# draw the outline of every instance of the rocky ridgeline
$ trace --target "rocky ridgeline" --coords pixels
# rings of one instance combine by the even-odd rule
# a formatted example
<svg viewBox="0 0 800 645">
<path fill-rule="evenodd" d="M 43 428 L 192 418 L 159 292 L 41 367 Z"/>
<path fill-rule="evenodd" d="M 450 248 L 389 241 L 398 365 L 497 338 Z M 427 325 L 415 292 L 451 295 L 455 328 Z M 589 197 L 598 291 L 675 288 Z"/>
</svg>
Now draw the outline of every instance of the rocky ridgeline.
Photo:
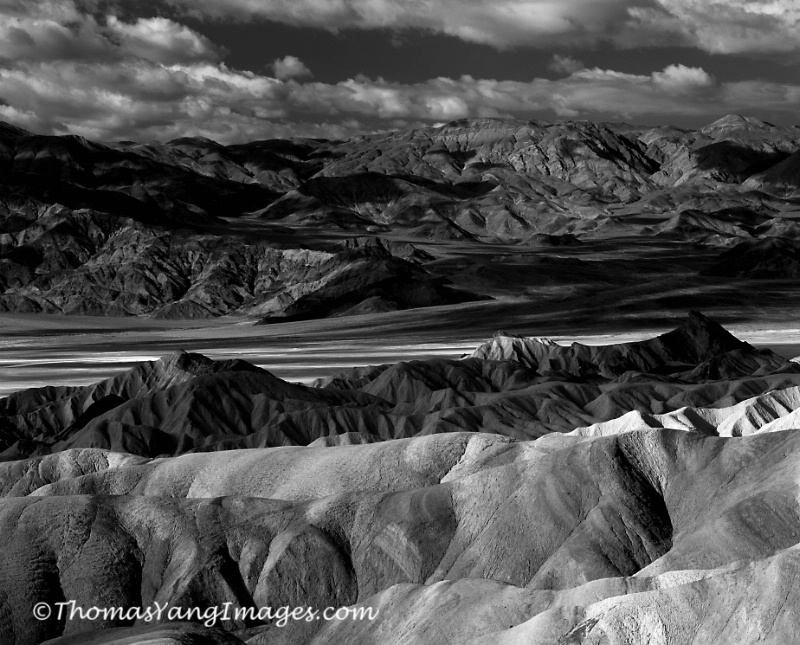
<svg viewBox="0 0 800 645">
<path fill-rule="evenodd" d="M 176 353 L 90 386 L 45 388 L 21 391 L 0 401 L 0 454 L 6 460 L 54 453 L 75 448 L 101 448 L 148 457 L 237 448 L 301 446 L 345 435 L 348 442 L 370 442 L 465 430 L 497 433 L 518 439 L 532 439 L 553 432 L 566 433 L 598 424 L 611 424 L 631 411 L 644 415 L 670 415 L 684 409 L 729 407 L 762 395 L 760 407 L 768 409 L 768 392 L 800 386 L 800 366 L 766 350 L 756 350 L 699 313 L 692 313 L 678 329 L 646 341 L 605 346 L 560 345 L 545 339 L 498 336 L 462 360 L 434 359 L 360 368 L 329 377 L 310 387 L 289 383 L 245 361 L 214 362 L 198 354 Z M 712 423 L 707 412 L 696 412 L 698 432 L 713 433 L 723 418 Z M 762 412 L 763 425 L 777 420 L 786 411 L 778 407 L 774 413 Z M 758 432 L 759 426 L 751 422 L 746 433 Z M 746 415 L 756 408 L 741 408 Z M 726 427 L 738 423 L 728 418 Z M 687 419 L 694 413 L 680 412 Z"/>
<path fill-rule="evenodd" d="M 123 143 L 101 145 L 78 137 L 39 136 L 4 124 L 0 132 L 0 311 L 159 316 L 173 318 L 237 314 L 290 319 L 387 311 L 475 299 L 463 289 L 454 293 L 445 273 L 428 274 L 429 255 L 392 251 L 388 242 L 381 245 L 391 258 L 375 250 L 348 255 L 347 238 L 399 236 L 433 245 L 447 242 L 520 244 L 538 248 L 567 246 L 586 241 L 647 236 L 724 247 L 774 237 L 797 237 L 791 217 L 800 185 L 797 158 L 800 128 L 779 128 L 751 119 L 730 115 L 699 131 L 579 122 L 537 123 L 485 119 L 453 122 L 440 127 L 361 136 L 344 141 L 262 141 L 227 147 L 205 139 L 180 139 L 167 143 Z"/>
<path fill-rule="evenodd" d="M 14 645 L 166 643 L 337 645 L 423 643 L 441 644 L 646 642 L 655 633 L 669 643 L 716 642 L 792 643 L 800 605 L 797 578 L 800 510 L 795 492 L 800 448 L 800 366 L 744 343 L 701 314 L 693 313 L 674 331 L 640 342 L 595 347 L 499 334 L 462 360 L 435 359 L 354 369 L 309 387 L 291 384 L 243 361 L 216 361 L 183 351 L 136 367 L 90 387 L 29 389 L 0 400 L 0 534 L 4 557 L 0 559 L 0 641 Z M 157 604 L 188 608 L 368 607 L 378 611 L 375 620 L 292 621 L 228 618 L 209 628 L 197 620 L 156 625 L 113 617 L 105 621 L 33 619 L 32 605 L 68 600 L 80 607 L 148 607 Z"/>
</svg>

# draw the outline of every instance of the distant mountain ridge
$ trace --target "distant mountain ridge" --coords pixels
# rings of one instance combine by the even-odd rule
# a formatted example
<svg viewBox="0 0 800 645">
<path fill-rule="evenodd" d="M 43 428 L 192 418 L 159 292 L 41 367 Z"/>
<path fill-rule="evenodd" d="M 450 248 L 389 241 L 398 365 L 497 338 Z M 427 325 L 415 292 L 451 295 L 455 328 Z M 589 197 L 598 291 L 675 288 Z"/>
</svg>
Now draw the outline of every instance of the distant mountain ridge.
<svg viewBox="0 0 800 645">
<path fill-rule="evenodd" d="M 374 255 L 363 274 L 383 275 L 377 286 L 338 283 L 337 262 L 327 262 L 352 237 L 367 236 L 432 244 L 543 245 L 640 236 L 662 235 L 664 239 L 724 247 L 758 239 L 764 229 L 791 231 L 783 214 L 797 209 L 800 127 L 780 128 L 751 118 L 728 116 L 698 131 L 583 122 L 540 123 L 494 119 L 461 120 L 436 127 L 360 136 L 343 141 L 275 140 L 225 146 L 203 138 L 184 138 L 165 143 L 95 143 L 76 136 L 39 136 L 6 124 L 0 131 L 0 311 L 153 316 L 173 318 L 237 314 L 285 318 L 376 312 L 477 299 L 467 288 L 453 294 L 446 265 L 429 275 L 425 260 L 412 267 Z"/>
</svg>

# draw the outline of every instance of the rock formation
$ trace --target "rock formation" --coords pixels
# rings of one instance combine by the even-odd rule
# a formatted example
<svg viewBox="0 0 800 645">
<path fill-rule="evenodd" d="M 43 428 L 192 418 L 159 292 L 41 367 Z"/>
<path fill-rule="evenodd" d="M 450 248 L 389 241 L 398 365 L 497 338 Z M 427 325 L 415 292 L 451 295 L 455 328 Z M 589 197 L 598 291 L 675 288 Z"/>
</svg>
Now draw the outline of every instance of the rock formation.
<svg viewBox="0 0 800 645">
<path fill-rule="evenodd" d="M 0 639 L 8 644 L 239 643 L 468 643 L 645 642 L 656 632 L 666 642 L 791 642 L 797 620 L 796 545 L 800 539 L 800 508 L 793 492 L 799 449 L 800 367 L 742 342 L 699 313 L 692 313 L 676 330 L 646 341 L 597 347 L 499 335 L 460 361 L 433 360 L 353 370 L 312 387 L 294 386 L 242 361 L 215 362 L 195 354 L 178 353 L 86 388 L 49 388 L 21 392 L 1 401 L 5 442 L 17 438 L 0 467 L 1 588 Z M 36 602 L 63 603 L 70 599 L 80 607 L 196 607 L 205 612 L 232 608 L 217 619 L 155 622 L 127 619 L 34 619 L 30 611 Z M 233 610 L 263 607 L 376 609 L 374 619 L 284 620 L 278 617 L 250 618 Z"/>
</svg>

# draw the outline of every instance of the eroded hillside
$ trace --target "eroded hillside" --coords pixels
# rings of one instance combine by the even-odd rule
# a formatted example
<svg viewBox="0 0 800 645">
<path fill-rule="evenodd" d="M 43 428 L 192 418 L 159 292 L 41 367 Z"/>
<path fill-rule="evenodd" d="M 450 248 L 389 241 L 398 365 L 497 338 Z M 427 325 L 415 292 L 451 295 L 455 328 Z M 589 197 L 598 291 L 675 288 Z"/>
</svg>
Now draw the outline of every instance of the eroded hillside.
<svg viewBox="0 0 800 645">
<path fill-rule="evenodd" d="M 131 643 L 312 644 L 645 642 L 656 632 L 664 642 L 791 642 L 797 621 L 796 546 L 800 540 L 800 507 L 794 492 L 799 453 L 800 365 L 742 342 L 705 316 L 693 312 L 677 329 L 649 340 L 608 346 L 560 345 L 546 339 L 498 335 L 461 360 L 430 360 L 355 369 L 307 387 L 293 385 L 243 361 L 211 361 L 198 354 L 176 353 L 88 387 L 25 390 L 0 401 L 4 463 L 0 464 L 0 529 L 2 533 L 0 639 L 9 644 Z M 188 607 L 369 607 L 379 611 L 374 620 L 294 621 L 224 619 L 213 625 L 148 622 L 33 619 L 34 602 L 58 603 L 67 598 L 84 607 L 146 607 L 157 603 Z"/>
<path fill-rule="evenodd" d="M 580 122 L 540 123 L 493 120 L 458 121 L 434 128 L 369 135 L 343 141 L 279 140 L 224 146 L 205 139 L 181 139 L 165 143 L 95 143 L 76 137 L 38 136 L 8 125 L 0 129 L 0 311 L 147 316 L 174 318 L 243 315 L 273 320 L 378 312 L 492 298 L 524 297 L 549 300 L 569 295 L 584 296 L 587 282 L 621 285 L 657 282 L 671 272 L 701 288 L 719 283 L 718 255 L 738 244 L 752 244 L 750 254 L 768 255 L 773 238 L 797 238 L 800 128 L 780 128 L 752 119 L 730 115 L 699 131 Z M 625 248 L 625 266 L 604 268 L 598 260 L 614 259 Z M 772 270 L 768 279 L 797 277 L 791 267 L 786 275 Z M 547 262 L 565 263 L 569 271 L 554 270 Z M 353 237 L 373 240 L 354 249 Z M 763 270 L 733 277 L 760 278 Z M 493 264 L 482 249 L 501 261 Z"/>
</svg>

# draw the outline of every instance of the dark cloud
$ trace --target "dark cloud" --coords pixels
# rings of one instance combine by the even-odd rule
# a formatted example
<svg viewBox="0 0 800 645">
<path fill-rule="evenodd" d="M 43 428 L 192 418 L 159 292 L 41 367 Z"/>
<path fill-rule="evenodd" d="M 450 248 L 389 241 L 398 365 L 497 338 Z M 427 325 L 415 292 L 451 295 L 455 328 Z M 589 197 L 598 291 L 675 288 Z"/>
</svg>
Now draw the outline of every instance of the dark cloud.
<svg viewBox="0 0 800 645">
<path fill-rule="evenodd" d="M 690 45 L 710 52 L 727 53 L 746 51 L 773 52 L 800 51 L 798 24 L 800 9 L 796 0 L 408 0 L 339 0 L 332 2 L 304 0 L 164 0 L 171 5 L 200 18 L 246 20 L 257 18 L 293 25 L 332 30 L 387 28 L 397 30 L 417 28 L 499 48 L 573 46 L 611 42 L 621 47 L 660 46 L 670 44 Z"/>
<path fill-rule="evenodd" d="M 580 60 L 570 56 L 555 54 L 552 59 L 548 67 L 550 70 L 560 74 L 571 74 L 586 68 L 585 64 Z"/>
</svg>

